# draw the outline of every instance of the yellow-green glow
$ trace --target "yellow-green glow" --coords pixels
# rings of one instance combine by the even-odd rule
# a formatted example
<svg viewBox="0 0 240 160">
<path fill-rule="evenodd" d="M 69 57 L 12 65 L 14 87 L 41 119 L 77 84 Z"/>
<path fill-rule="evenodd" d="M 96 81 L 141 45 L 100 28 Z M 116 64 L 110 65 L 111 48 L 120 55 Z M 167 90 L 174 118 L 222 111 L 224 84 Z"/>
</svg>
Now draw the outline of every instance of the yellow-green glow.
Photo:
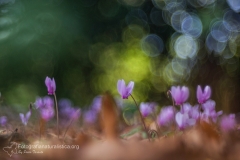
<svg viewBox="0 0 240 160">
<path fill-rule="evenodd" d="M 149 57 L 145 56 L 140 47 L 140 40 L 133 39 L 131 43 L 132 45 L 127 46 L 123 43 L 119 43 L 108 45 L 109 46 L 103 45 L 99 45 L 103 47 L 98 49 L 102 51 L 98 64 L 104 72 L 99 74 L 95 72 L 93 73 L 98 75 L 94 81 L 98 84 L 93 87 L 99 91 L 99 92 L 103 92 L 107 90 L 110 90 L 117 94 L 117 81 L 120 79 L 124 79 L 127 84 L 130 80 L 135 82 L 134 93 L 135 97 L 142 100 L 146 99 L 149 88 L 149 86 L 141 81 L 150 76 L 149 65 Z"/>
</svg>

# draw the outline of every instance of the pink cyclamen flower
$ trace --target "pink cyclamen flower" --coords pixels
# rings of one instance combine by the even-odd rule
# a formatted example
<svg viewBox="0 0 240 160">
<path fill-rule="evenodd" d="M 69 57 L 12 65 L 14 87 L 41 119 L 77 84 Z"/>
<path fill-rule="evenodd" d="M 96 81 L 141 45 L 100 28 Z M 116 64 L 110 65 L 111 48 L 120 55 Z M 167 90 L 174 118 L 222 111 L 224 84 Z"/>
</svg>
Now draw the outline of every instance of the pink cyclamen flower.
<svg viewBox="0 0 240 160">
<path fill-rule="evenodd" d="M 97 115 L 98 117 L 96 110 L 89 110 L 85 112 L 84 115 L 84 121 L 87 123 L 93 124 L 97 119 Z"/>
<path fill-rule="evenodd" d="M 38 97 L 37 98 L 35 103 L 36 109 L 38 109 L 40 113 L 42 119 L 47 120 L 45 121 L 49 121 L 52 117 L 53 118 L 55 112 L 54 111 L 54 102 L 52 98 L 48 96 L 46 96 L 42 98 Z"/>
<path fill-rule="evenodd" d="M 172 86 L 171 89 L 171 94 L 174 100 L 176 105 L 180 105 L 182 104 L 188 99 L 189 95 L 189 91 L 188 87 L 184 86 L 180 87 L 181 86 L 174 87 L 176 86 Z"/>
<path fill-rule="evenodd" d="M 81 109 L 79 108 L 80 109 L 76 109 L 74 114 L 72 116 L 73 121 L 75 121 L 80 117 L 81 113 Z"/>
<path fill-rule="evenodd" d="M 188 103 L 184 103 L 182 106 L 182 110 L 180 112 L 183 114 L 188 114 L 189 118 L 192 119 L 197 120 L 198 119 L 200 114 L 199 110 L 199 106 L 197 105 L 193 106 L 195 107 L 190 106 L 192 105 Z"/>
<path fill-rule="evenodd" d="M 45 103 L 44 105 L 44 101 L 43 98 L 37 97 L 35 102 L 34 105 L 35 103 L 35 108 L 38 109 L 44 107 Z"/>
<path fill-rule="evenodd" d="M 102 103 L 102 96 L 98 96 L 94 98 L 92 103 L 91 106 L 92 109 L 97 111 L 98 113 L 100 111 Z"/>
<path fill-rule="evenodd" d="M 192 107 L 189 113 L 189 116 L 194 119 L 196 120 L 199 119 L 199 118 L 201 114 L 201 112 L 199 110 L 199 105 L 196 105 Z"/>
<path fill-rule="evenodd" d="M 58 104 L 59 104 L 59 110 L 60 122 L 64 125 L 69 124 L 69 121 L 76 121 L 80 116 L 81 112 L 80 108 L 78 109 L 73 107 L 73 105 L 71 101 L 67 99 L 61 99 Z"/>
<path fill-rule="evenodd" d="M 128 99 L 128 98 L 130 95 L 132 91 L 134 86 L 134 82 L 132 81 L 131 80 L 127 86 L 125 85 L 125 81 L 123 80 L 118 80 L 117 87 L 119 93 L 123 99 Z"/>
<path fill-rule="evenodd" d="M 214 101 L 210 99 L 211 100 L 209 100 L 202 104 L 203 113 L 202 111 L 201 116 L 201 118 L 206 121 L 208 122 L 210 118 L 213 122 L 216 122 L 218 117 L 219 116 L 224 112 L 220 111 L 216 112 L 215 108 L 216 104 L 215 101 Z"/>
<path fill-rule="evenodd" d="M 160 113 L 157 119 L 158 124 L 162 126 L 167 126 L 171 124 L 174 120 L 175 114 L 175 110 L 173 106 L 167 106 L 169 107 L 164 107 L 162 108 Z"/>
<path fill-rule="evenodd" d="M 190 116 L 186 113 L 183 113 L 179 112 L 175 115 L 175 119 L 178 126 L 180 130 L 187 128 L 187 127 L 195 125 L 196 121 L 195 119 L 188 117 Z"/>
<path fill-rule="evenodd" d="M 48 107 L 40 109 L 40 113 L 43 120 L 44 119 L 45 121 L 49 121 L 52 117 L 53 118 L 55 111 L 54 113 L 54 108 L 52 107 Z"/>
<path fill-rule="evenodd" d="M 210 99 L 210 100 L 207 101 L 203 104 L 202 105 L 203 110 L 207 112 L 211 112 L 211 111 L 215 110 L 216 102 L 215 101 Z"/>
<path fill-rule="evenodd" d="M 143 101 L 140 105 L 140 111 L 144 118 L 145 117 L 146 117 L 151 114 L 155 111 L 156 103 L 143 103 Z"/>
<path fill-rule="evenodd" d="M 0 124 L 1 126 L 5 126 L 7 122 L 7 117 L 6 116 L 2 116 L 1 118 L 0 116 Z"/>
<path fill-rule="evenodd" d="M 181 113 L 185 113 L 189 114 L 190 110 L 191 112 L 192 106 L 188 103 L 184 103 L 182 106 L 182 108 Z"/>
<path fill-rule="evenodd" d="M 231 114 L 227 116 L 226 115 L 221 118 L 220 123 L 220 127 L 222 131 L 226 132 L 230 131 L 234 129 L 236 125 L 235 114 Z"/>
<path fill-rule="evenodd" d="M 53 95 L 55 93 L 56 89 L 56 84 L 54 78 L 50 79 L 52 78 L 46 77 L 45 82 L 45 83 L 47 87 L 48 93 L 49 95 Z"/>
<path fill-rule="evenodd" d="M 54 106 L 54 102 L 52 98 L 48 96 L 46 96 L 42 98 L 41 97 L 37 97 L 35 103 L 34 103 L 36 107 L 36 109 L 41 109 L 42 108 L 52 106 L 50 107 Z"/>
<path fill-rule="evenodd" d="M 22 113 L 19 114 L 21 120 L 24 125 L 26 126 L 31 115 L 31 111 L 28 111 L 25 115 Z"/>
<path fill-rule="evenodd" d="M 199 104 L 203 104 L 204 103 L 210 98 L 211 94 L 211 88 L 209 86 L 205 86 L 204 91 L 202 89 L 200 85 L 198 85 L 197 90 L 197 97 Z"/>
</svg>

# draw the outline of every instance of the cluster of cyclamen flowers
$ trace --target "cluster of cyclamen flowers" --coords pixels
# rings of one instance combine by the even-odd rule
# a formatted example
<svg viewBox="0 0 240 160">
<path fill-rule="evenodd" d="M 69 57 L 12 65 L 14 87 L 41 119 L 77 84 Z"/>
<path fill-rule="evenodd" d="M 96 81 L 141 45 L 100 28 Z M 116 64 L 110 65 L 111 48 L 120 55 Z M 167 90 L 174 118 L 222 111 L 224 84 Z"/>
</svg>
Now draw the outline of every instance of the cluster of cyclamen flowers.
<svg viewBox="0 0 240 160">
<path fill-rule="evenodd" d="M 50 120 L 54 115 L 54 101 L 49 97 L 47 96 L 43 98 L 37 98 L 35 103 L 36 109 L 38 109 L 40 113 L 42 119 L 46 121 Z M 53 79 L 55 78 L 51 79 L 48 77 L 46 77 L 45 82 L 46 86 L 47 86 L 48 93 L 49 95 L 53 95 L 55 93 L 56 87 L 55 80 Z M 28 112 L 24 115 L 23 113 L 19 113 L 20 118 L 23 124 L 26 126 L 30 117 L 31 117 L 32 111 L 31 107 Z"/>
<path fill-rule="evenodd" d="M 223 111 L 216 112 L 215 108 L 216 104 L 211 98 L 210 100 L 211 94 L 211 88 L 208 86 L 205 87 L 203 91 L 199 85 L 197 88 L 197 99 L 199 104 L 193 106 L 186 102 L 189 96 L 189 89 L 185 86 L 172 86 L 169 92 L 173 100 L 173 105 L 163 107 L 158 115 L 157 120 L 158 125 L 163 126 L 168 126 L 176 124 L 180 130 L 196 125 L 197 121 L 203 120 L 209 123 L 216 123 L 219 116 L 223 114 Z M 220 122 L 220 128 L 224 131 L 229 131 L 235 128 L 236 124 L 235 115 L 231 114 L 229 115 L 225 115 L 221 117 Z M 123 99 L 127 99 L 131 94 L 135 83 L 131 81 L 126 87 L 125 80 L 119 80 L 117 84 L 117 88 L 119 93 Z M 156 110 L 157 103 L 144 103 L 142 102 L 139 107 L 141 113 L 143 117 L 146 117 L 153 114 Z M 179 110 L 175 107 L 179 105 Z"/>
<path fill-rule="evenodd" d="M 37 97 L 35 103 L 34 102 L 35 107 L 39 112 L 41 119 L 47 122 L 53 118 L 55 114 L 54 105 L 54 100 L 50 96 L 46 96 L 44 97 Z M 64 125 L 68 124 L 71 120 L 73 121 L 77 120 L 80 116 L 81 111 L 79 108 L 77 109 L 74 107 L 72 107 L 72 104 L 70 100 L 65 99 L 61 99 L 59 102 L 59 115 L 61 118 L 61 124 Z M 54 79 L 55 78 L 51 79 L 48 77 L 46 77 L 45 82 L 48 92 L 49 95 L 55 95 L 56 88 L 56 84 Z M 31 117 L 32 111 L 31 107 L 28 112 L 25 115 L 22 113 L 19 114 L 21 120 L 24 125 L 26 126 L 30 117 Z M 0 118 L 1 125 L 4 126 L 6 123 L 7 122 L 7 118 L 4 116 Z"/>
<path fill-rule="evenodd" d="M 55 115 L 54 106 L 54 101 L 51 97 L 47 96 L 43 97 L 37 97 L 35 103 L 36 109 L 39 111 L 40 115 L 43 120 L 47 121 L 51 120 L 54 116 Z M 75 109 L 78 107 L 73 107 L 73 106 L 70 100 L 66 99 L 61 99 L 58 101 L 59 107 L 59 115 L 61 118 L 60 120 L 61 124 L 65 125 L 67 122 L 71 120 L 71 118 L 76 119 L 80 116 L 80 109 Z"/>
<path fill-rule="evenodd" d="M 151 116 L 155 119 L 158 125 L 167 127 L 168 126 L 175 125 L 181 130 L 195 125 L 199 121 L 205 121 L 209 123 L 215 123 L 219 122 L 222 131 L 228 131 L 233 130 L 236 126 L 235 114 L 225 115 L 222 116 L 223 112 L 221 111 L 216 112 L 215 108 L 216 104 L 211 98 L 211 89 L 209 86 L 205 86 L 204 90 L 198 85 L 196 95 L 198 102 L 199 103 L 193 106 L 187 102 L 189 95 L 189 89 L 185 86 L 172 86 L 168 92 L 171 96 L 173 101 L 173 105 L 162 107 L 160 112 L 157 117 L 155 117 L 157 110 L 157 103 L 153 102 L 141 102 L 138 108 L 141 116 L 142 122 L 146 131 L 146 127 L 143 118 Z M 58 112 L 61 119 L 60 123 L 63 125 L 71 125 L 72 122 L 77 120 L 80 117 L 81 111 L 78 107 L 73 107 L 71 102 L 67 99 L 58 100 L 59 106 L 57 104 L 56 93 L 55 95 L 56 87 L 55 80 L 48 77 L 46 77 L 45 82 L 48 91 L 48 95 L 53 95 L 54 99 L 49 96 L 41 97 L 37 97 L 35 103 L 34 102 L 35 107 L 39 112 L 40 118 L 46 122 L 50 120 L 54 117 L 55 113 L 54 105 L 55 103 L 57 114 L 57 127 L 58 125 Z M 84 113 L 83 117 L 84 121 L 88 124 L 93 123 L 97 120 L 98 114 L 101 108 L 102 102 L 102 96 L 97 96 L 93 101 L 91 105 L 89 110 Z M 133 90 L 134 86 L 134 82 L 132 80 L 127 86 L 124 80 L 118 80 L 117 85 L 117 89 L 122 98 L 127 100 L 130 95 L 138 107 L 137 103 L 131 94 Z M 32 108 L 30 107 L 29 111 L 25 115 L 22 113 L 19 114 L 22 123 L 26 126 L 30 117 L 32 113 Z M 4 127 L 7 123 L 7 117 L 3 115 L 0 119 L 0 125 Z M 122 103 L 119 99 L 115 99 L 117 103 L 117 106 L 122 107 Z"/>
</svg>

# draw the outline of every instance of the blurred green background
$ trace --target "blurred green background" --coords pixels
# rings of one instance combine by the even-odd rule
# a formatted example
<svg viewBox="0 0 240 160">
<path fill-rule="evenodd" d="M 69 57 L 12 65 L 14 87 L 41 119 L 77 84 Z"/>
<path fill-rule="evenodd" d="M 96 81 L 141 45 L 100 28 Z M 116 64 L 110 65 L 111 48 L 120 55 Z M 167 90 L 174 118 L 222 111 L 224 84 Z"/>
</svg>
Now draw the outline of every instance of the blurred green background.
<svg viewBox="0 0 240 160">
<path fill-rule="evenodd" d="M 162 105 L 172 104 L 165 94 L 171 85 L 189 85 L 192 95 L 190 99 L 190 103 L 196 103 L 195 92 L 197 84 L 205 85 L 209 84 L 213 89 L 213 98 L 217 101 L 218 107 L 222 108 L 227 111 L 238 111 L 239 99 L 239 56 L 238 31 L 229 30 L 234 37 L 229 36 L 224 49 L 217 51 L 208 46 L 224 46 L 222 41 L 215 44 L 206 38 L 219 20 L 224 20 L 227 11 L 232 9 L 226 1 L 216 0 L 205 2 L 198 0 L 189 1 L 181 0 L 154 0 L 150 1 L 138 0 L 0 0 L 0 89 L 3 102 L 8 105 L 18 107 L 27 107 L 30 102 L 34 102 L 37 96 L 46 96 L 47 92 L 44 82 L 46 76 L 54 77 L 57 85 L 57 98 L 69 98 L 77 105 L 83 107 L 88 106 L 94 97 L 108 90 L 117 95 L 116 85 L 118 79 L 124 79 L 127 83 L 131 80 L 135 82 L 134 95 L 138 101 L 155 101 Z M 186 40 L 186 33 L 178 30 L 181 18 L 175 11 L 185 11 L 198 18 L 200 25 L 192 26 L 199 30 L 199 36 Z M 230 56 L 226 56 L 229 52 Z"/>
</svg>

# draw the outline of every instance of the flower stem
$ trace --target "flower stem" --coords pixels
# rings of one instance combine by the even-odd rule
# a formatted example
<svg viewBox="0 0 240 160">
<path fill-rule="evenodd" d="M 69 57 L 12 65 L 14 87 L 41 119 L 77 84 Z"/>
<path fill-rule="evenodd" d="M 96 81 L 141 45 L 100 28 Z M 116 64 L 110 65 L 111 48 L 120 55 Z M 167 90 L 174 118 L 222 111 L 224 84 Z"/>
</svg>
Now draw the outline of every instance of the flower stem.
<svg viewBox="0 0 240 160">
<path fill-rule="evenodd" d="M 157 122 L 157 117 L 155 111 L 152 116 L 154 120 L 156 127 L 157 133 L 161 132 L 160 131 L 160 128 Z"/>
<path fill-rule="evenodd" d="M 199 117 L 198 118 L 200 124 L 200 122 L 201 116 L 202 104 L 199 104 Z"/>
<path fill-rule="evenodd" d="M 54 92 L 53 96 L 54 94 L 54 99 L 56 108 L 57 120 L 57 128 L 58 138 L 59 140 L 59 122 L 58 111 L 58 107 L 56 95 Z"/>
<path fill-rule="evenodd" d="M 172 96 L 172 94 L 170 90 L 168 90 L 167 93 L 168 98 L 170 98 L 169 95 L 171 95 L 172 102 L 173 108 L 175 105 L 174 100 Z"/>
<path fill-rule="evenodd" d="M 136 101 L 132 95 L 131 93 L 130 95 L 135 103 L 135 104 L 138 109 L 141 119 L 143 125 L 146 133 L 149 141 L 150 141 L 150 138 L 145 124 L 144 120 L 140 111 L 140 109 Z"/>
<path fill-rule="evenodd" d="M 62 139 L 63 139 L 63 143 L 64 142 L 65 136 L 70 127 L 72 123 L 74 118 L 72 118 L 68 126 L 67 127 Z"/>
<path fill-rule="evenodd" d="M 184 114 L 182 113 L 185 113 L 183 111 L 183 107 L 184 106 L 180 105 L 180 113 Z"/>
<path fill-rule="evenodd" d="M 41 142 L 41 119 L 39 122 L 39 139 Z"/>
</svg>

